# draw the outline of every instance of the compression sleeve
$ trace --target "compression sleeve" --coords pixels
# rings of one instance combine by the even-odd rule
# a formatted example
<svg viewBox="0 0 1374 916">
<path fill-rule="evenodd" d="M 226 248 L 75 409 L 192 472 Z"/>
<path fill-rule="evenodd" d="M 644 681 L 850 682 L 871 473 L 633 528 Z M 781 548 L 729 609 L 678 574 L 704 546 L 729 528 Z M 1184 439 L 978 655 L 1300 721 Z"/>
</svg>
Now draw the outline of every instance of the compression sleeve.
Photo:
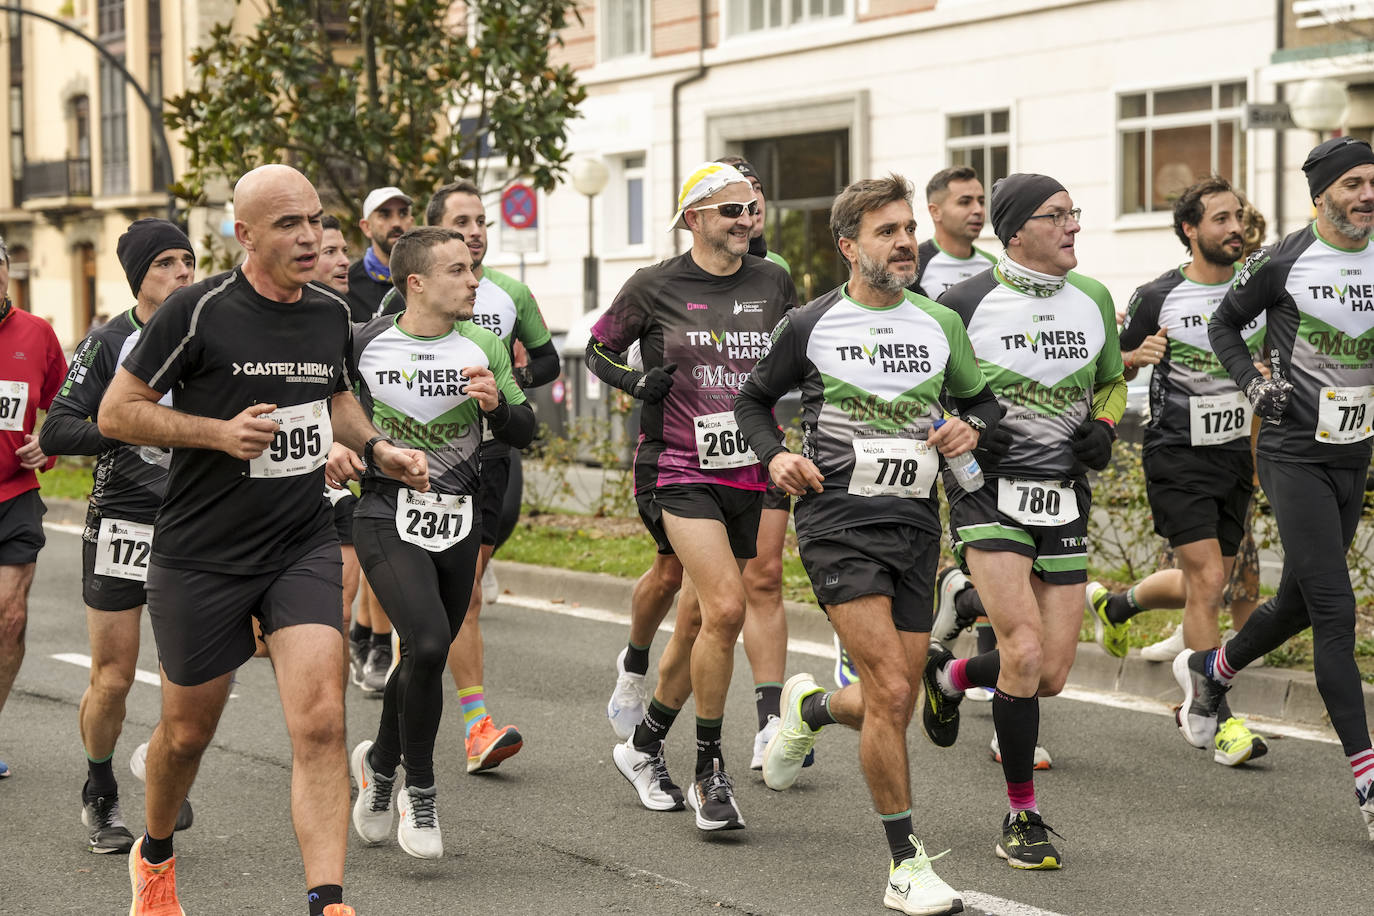
<svg viewBox="0 0 1374 916">
<path fill-rule="evenodd" d="M 643 374 L 620 362 L 621 355 L 610 351 L 606 344 L 593 337 L 588 342 L 585 354 L 587 366 L 599 379 L 627 393 L 631 392 Z"/>
<path fill-rule="evenodd" d="M 985 430 L 980 436 L 989 433 L 996 428 L 1005 412 L 991 388 L 985 383 L 982 388 L 971 397 L 951 396 L 961 419 L 976 417 L 985 425 Z"/>
<path fill-rule="evenodd" d="M 1213 314 L 1208 326 L 1208 337 L 1214 352 L 1225 369 L 1240 389 L 1244 390 L 1253 379 L 1262 377 L 1254 365 L 1253 355 L 1242 334 L 1241 330 L 1277 300 L 1277 291 L 1273 288 L 1281 271 L 1273 268 L 1264 270 L 1273 252 L 1266 248 L 1253 253 L 1237 275 L 1235 282 Z"/>
<path fill-rule="evenodd" d="M 556 379 L 560 370 L 560 360 L 557 350 L 552 341 L 549 340 L 533 348 L 527 347 L 528 366 L 512 369 L 513 376 L 521 388 L 527 389 L 541 386 Z"/>
<path fill-rule="evenodd" d="M 506 399 L 504 393 L 499 394 L 500 402 L 495 410 L 489 413 L 484 411 L 483 416 L 487 419 L 494 438 L 516 448 L 525 448 L 533 439 L 536 426 L 536 419 L 533 411 L 527 403 L 511 404 Z"/>
<path fill-rule="evenodd" d="M 40 448 L 47 455 L 99 455 L 120 445 L 120 441 L 101 436 L 97 424 L 61 400 L 57 400 L 50 409 L 39 433 Z"/>
<path fill-rule="evenodd" d="M 1095 386 L 1092 401 L 1092 418 L 1097 419 L 1107 419 L 1114 425 L 1120 421 L 1124 413 L 1127 396 L 1127 384 L 1122 373 Z"/>
</svg>

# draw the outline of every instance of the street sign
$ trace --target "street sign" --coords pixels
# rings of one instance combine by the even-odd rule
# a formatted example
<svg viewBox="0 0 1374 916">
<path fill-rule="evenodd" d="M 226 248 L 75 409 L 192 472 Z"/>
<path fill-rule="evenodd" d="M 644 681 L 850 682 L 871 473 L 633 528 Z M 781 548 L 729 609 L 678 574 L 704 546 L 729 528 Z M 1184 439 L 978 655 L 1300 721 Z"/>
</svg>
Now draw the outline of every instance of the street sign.
<svg viewBox="0 0 1374 916">
<path fill-rule="evenodd" d="M 1292 120 L 1289 103 L 1285 102 L 1271 103 L 1250 102 L 1245 104 L 1242 115 L 1242 130 L 1270 129 L 1275 130 L 1295 129 L 1296 125 Z"/>
<path fill-rule="evenodd" d="M 516 230 L 533 229 L 537 227 L 537 199 L 533 189 L 523 184 L 512 184 L 501 194 L 501 211 L 503 223 Z"/>
</svg>

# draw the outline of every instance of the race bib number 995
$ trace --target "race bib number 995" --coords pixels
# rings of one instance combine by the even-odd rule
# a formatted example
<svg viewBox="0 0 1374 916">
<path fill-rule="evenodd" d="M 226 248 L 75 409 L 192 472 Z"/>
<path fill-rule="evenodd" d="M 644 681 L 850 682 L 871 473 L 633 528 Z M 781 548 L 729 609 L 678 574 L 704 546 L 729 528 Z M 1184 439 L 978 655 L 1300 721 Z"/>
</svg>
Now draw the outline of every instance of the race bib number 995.
<svg viewBox="0 0 1374 916">
<path fill-rule="evenodd" d="M 256 478 L 274 478 L 303 475 L 314 471 L 326 462 L 329 449 L 333 442 L 331 421 L 327 401 L 321 400 L 279 409 L 261 416 L 276 421 L 280 426 L 267 450 L 263 454 L 249 461 L 250 476 Z"/>
</svg>

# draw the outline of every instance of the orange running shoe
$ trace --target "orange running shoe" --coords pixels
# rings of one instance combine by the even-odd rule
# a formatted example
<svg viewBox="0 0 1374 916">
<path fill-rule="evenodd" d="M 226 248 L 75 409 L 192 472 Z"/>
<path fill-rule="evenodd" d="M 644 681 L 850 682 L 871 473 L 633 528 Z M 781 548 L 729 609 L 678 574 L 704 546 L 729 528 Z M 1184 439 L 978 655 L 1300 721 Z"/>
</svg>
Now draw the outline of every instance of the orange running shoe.
<svg viewBox="0 0 1374 916">
<path fill-rule="evenodd" d="M 177 898 L 175 871 L 175 856 L 157 865 L 148 864 L 140 854 L 144 837 L 140 836 L 134 843 L 129 854 L 129 867 L 133 896 L 128 916 L 186 916 Z"/>
<path fill-rule="evenodd" d="M 356 916 L 355 909 L 346 904 L 338 903 L 340 904 L 332 904 L 326 907 L 323 912 L 323 916 Z"/>
<path fill-rule="evenodd" d="M 489 716 L 484 716 L 476 722 L 466 739 L 467 773 L 473 773 L 491 769 L 521 750 L 523 740 L 518 730 L 512 725 L 497 729 Z"/>
</svg>

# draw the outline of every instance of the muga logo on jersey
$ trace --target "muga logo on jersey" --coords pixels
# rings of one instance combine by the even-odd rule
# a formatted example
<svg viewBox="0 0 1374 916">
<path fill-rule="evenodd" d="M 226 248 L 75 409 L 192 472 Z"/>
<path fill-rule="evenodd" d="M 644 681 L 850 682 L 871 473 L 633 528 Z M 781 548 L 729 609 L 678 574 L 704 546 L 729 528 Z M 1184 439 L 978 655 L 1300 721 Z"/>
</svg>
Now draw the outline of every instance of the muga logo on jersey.
<svg viewBox="0 0 1374 916">
<path fill-rule="evenodd" d="M 751 373 L 747 371 L 732 371 L 721 365 L 698 365 L 693 368 L 693 378 L 703 390 L 708 388 L 738 390 L 749 378 Z"/>
<path fill-rule="evenodd" d="M 1348 299 L 1352 311 L 1374 311 L 1374 284 L 1362 284 L 1348 283 L 1344 286 L 1332 285 L 1308 285 L 1307 289 L 1314 300 L 1328 300 L 1335 299 L 1345 305 Z"/>
<path fill-rule="evenodd" d="M 769 341 L 769 333 L 762 331 L 731 331 L 717 332 L 713 330 L 698 331 L 688 330 L 685 333 L 689 345 L 699 347 L 712 347 L 719 353 L 723 354 L 729 359 L 760 359 L 765 354 Z"/>
<path fill-rule="evenodd" d="M 378 429 L 383 434 L 420 447 L 442 448 L 464 437 L 474 425 L 469 422 L 449 422 L 424 424 L 407 417 L 382 415 L 374 417 L 374 423 Z"/>
<path fill-rule="evenodd" d="M 863 423 L 881 422 L 904 426 L 920 420 L 928 414 L 928 408 L 916 401 L 904 400 L 890 402 L 870 394 L 865 396 L 849 396 L 841 399 L 839 408 L 847 414 L 852 422 Z"/>
<path fill-rule="evenodd" d="M 378 386 L 405 384 L 407 390 L 417 391 L 421 397 L 458 397 L 465 396 L 469 379 L 456 369 L 418 369 L 408 370 L 375 370 L 374 375 Z"/>
<path fill-rule="evenodd" d="M 843 345 L 834 347 L 842 362 L 865 361 L 886 373 L 928 373 L 932 371 L 928 347 L 923 344 L 895 343 L 877 343 L 858 345 Z"/>
<path fill-rule="evenodd" d="M 1170 350 L 1170 361 L 1197 373 L 1216 374 L 1221 368 L 1220 361 L 1213 352 L 1196 349 L 1187 349 L 1178 348 Z"/>
<path fill-rule="evenodd" d="M 1005 350 L 1028 349 L 1047 360 L 1071 359 L 1086 360 L 1089 356 L 1085 334 L 1081 331 L 1044 329 L 1036 333 L 1019 333 L 1000 336 Z"/>
<path fill-rule="evenodd" d="M 1061 412 L 1086 399 L 1087 391 L 1079 385 L 1045 386 L 1030 380 L 1011 384 L 1000 390 L 999 394 L 1017 405 Z"/>
<path fill-rule="evenodd" d="M 1363 362 L 1374 358 L 1374 339 L 1362 337 L 1352 337 L 1340 331 L 1335 332 L 1320 330 L 1308 333 L 1307 340 L 1320 355 L 1343 357 Z"/>
</svg>

